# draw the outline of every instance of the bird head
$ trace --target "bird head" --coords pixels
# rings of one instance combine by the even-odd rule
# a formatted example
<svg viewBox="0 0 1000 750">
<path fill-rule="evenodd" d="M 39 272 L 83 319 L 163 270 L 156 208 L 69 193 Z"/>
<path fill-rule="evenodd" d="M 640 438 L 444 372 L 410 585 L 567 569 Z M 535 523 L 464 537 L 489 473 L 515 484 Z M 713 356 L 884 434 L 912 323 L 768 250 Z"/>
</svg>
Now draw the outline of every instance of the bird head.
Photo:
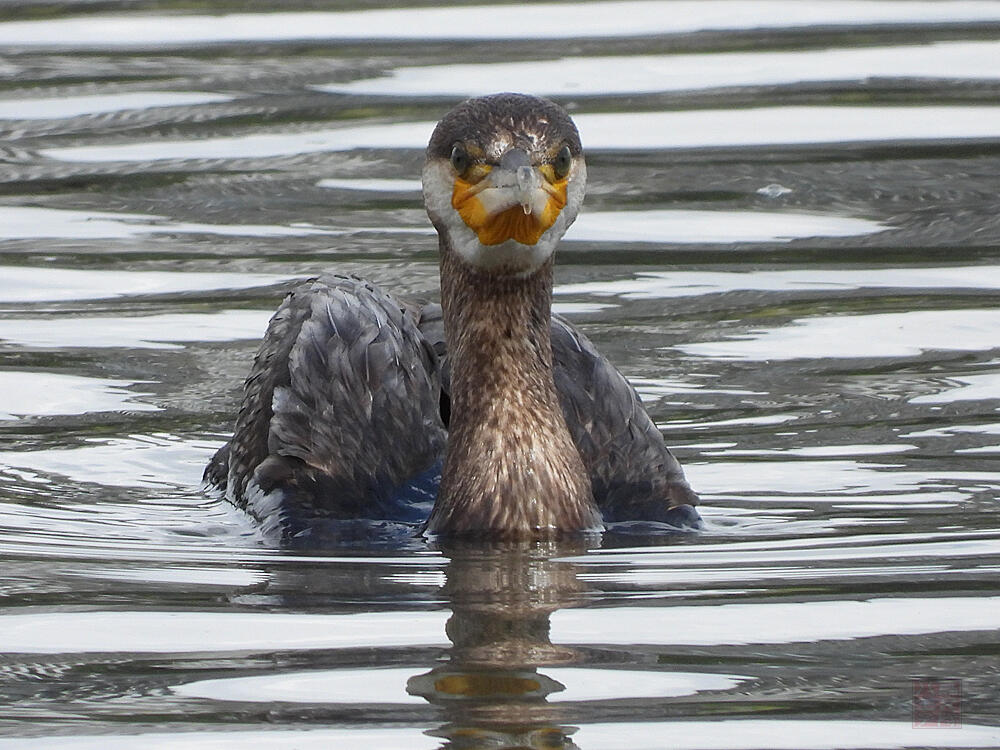
<svg viewBox="0 0 1000 750">
<path fill-rule="evenodd" d="M 443 240 L 466 263 L 482 271 L 519 275 L 531 274 L 549 259 L 563 234 L 576 217 L 585 193 L 586 168 L 578 132 L 567 112 L 553 102 L 533 96 L 514 94 L 499 94 L 466 100 L 445 115 L 436 127 L 429 142 L 423 174 L 423 192 L 427 212 Z"/>
</svg>

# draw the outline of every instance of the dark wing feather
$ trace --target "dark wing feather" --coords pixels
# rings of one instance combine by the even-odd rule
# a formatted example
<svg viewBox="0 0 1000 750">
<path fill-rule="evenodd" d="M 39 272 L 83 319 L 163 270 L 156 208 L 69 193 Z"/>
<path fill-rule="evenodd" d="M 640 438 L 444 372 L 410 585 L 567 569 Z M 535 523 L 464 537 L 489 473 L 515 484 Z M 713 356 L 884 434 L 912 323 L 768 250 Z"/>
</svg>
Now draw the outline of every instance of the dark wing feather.
<svg viewBox="0 0 1000 750">
<path fill-rule="evenodd" d="M 301 532 L 318 519 L 385 518 L 404 520 L 405 512 L 398 504 L 400 492 L 411 480 L 432 469 L 442 454 L 446 434 L 438 411 L 440 392 L 437 358 L 417 327 L 416 312 L 360 278 L 328 277 L 313 280 L 296 288 L 285 299 L 270 324 L 246 384 L 233 440 L 216 455 L 206 471 L 206 482 L 224 486 L 229 499 L 261 520 L 266 530 L 279 530 L 284 537 Z"/>
<path fill-rule="evenodd" d="M 573 438 L 590 473 L 595 498 L 606 521 L 647 520 L 671 521 L 676 517 L 666 512 L 672 507 L 697 503 L 698 497 L 689 486 L 679 463 L 664 443 L 661 433 L 648 415 L 637 394 L 625 378 L 593 345 L 581 332 L 559 316 L 553 316 L 551 328 L 555 382 L 563 411 Z"/>
</svg>

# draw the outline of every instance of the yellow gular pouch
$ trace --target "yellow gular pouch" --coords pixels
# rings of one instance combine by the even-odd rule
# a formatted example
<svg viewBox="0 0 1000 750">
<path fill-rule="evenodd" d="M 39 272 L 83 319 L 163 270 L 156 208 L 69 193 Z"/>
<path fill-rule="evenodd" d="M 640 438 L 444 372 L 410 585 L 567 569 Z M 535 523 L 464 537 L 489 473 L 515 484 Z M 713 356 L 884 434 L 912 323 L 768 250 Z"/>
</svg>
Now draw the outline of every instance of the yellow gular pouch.
<svg viewBox="0 0 1000 750">
<path fill-rule="evenodd" d="M 476 233 L 483 246 L 498 245 L 512 239 L 524 245 L 535 245 L 545 231 L 554 224 L 566 202 L 567 178 L 556 180 L 551 164 L 536 168 L 542 178 L 530 201 L 517 201 L 514 188 L 494 187 L 487 178 L 490 171 L 488 166 L 473 167 L 467 175 L 455 178 L 452 199 L 452 204 L 466 225 Z"/>
</svg>

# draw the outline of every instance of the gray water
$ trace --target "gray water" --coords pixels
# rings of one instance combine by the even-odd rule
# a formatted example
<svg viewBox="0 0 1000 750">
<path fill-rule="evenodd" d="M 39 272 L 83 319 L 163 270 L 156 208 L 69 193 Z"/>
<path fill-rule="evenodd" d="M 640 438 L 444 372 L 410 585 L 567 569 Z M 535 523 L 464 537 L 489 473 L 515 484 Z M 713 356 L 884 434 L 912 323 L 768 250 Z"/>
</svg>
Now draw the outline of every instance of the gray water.
<svg viewBox="0 0 1000 750">
<path fill-rule="evenodd" d="M 1000 747 L 1000 534 L 996 524 L 1000 471 L 1000 2 L 584 3 L 442 10 L 425 4 L 285 2 L 277 16 L 266 3 L 25 1 L 0 4 L 0 748 L 30 748 L 858 748 Z M 436 244 L 418 195 L 422 148 L 434 120 L 463 96 L 505 89 L 551 95 L 574 113 L 587 148 L 590 184 L 585 211 L 559 250 L 556 304 L 632 379 L 704 501 L 702 534 L 606 537 L 575 546 L 354 548 L 299 554 L 266 547 L 241 513 L 199 491 L 201 468 L 230 430 L 241 384 L 267 319 L 293 281 L 327 270 L 360 274 L 402 294 L 437 295 Z"/>
</svg>

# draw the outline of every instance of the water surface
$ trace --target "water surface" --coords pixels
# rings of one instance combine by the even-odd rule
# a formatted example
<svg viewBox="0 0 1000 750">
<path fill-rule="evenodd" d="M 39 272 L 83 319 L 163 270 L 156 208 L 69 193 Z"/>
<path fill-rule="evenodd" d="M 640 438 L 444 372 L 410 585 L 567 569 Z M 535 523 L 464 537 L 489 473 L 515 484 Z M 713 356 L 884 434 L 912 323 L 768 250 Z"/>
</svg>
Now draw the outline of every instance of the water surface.
<svg viewBox="0 0 1000 750">
<path fill-rule="evenodd" d="M 230 3 L 21 3 L 0 17 L 0 748 L 489 748 L 874 748 L 999 746 L 1000 494 L 1000 219 L 1000 2 L 662 2 L 653 1 L 451 7 L 380 2 L 256 9 Z M 266 546 L 243 514 L 200 491 L 201 467 L 230 431 L 240 387 L 269 316 L 294 281 L 327 270 L 359 274 L 402 294 L 437 296 L 436 240 L 420 205 L 421 152 L 434 121 L 461 97 L 500 88 L 551 95 L 574 113 L 587 148 L 590 186 L 585 210 L 558 253 L 556 304 L 630 377 L 703 499 L 704 533 L 674 536 L 642 524 L 575 544 L 430 548 L 420 541 L 293 553 Z M 958 710 L 939 704 L 930 726 L 914 725 L 914 692 L 930 677 L 961 681 Z"/>
</svg>

